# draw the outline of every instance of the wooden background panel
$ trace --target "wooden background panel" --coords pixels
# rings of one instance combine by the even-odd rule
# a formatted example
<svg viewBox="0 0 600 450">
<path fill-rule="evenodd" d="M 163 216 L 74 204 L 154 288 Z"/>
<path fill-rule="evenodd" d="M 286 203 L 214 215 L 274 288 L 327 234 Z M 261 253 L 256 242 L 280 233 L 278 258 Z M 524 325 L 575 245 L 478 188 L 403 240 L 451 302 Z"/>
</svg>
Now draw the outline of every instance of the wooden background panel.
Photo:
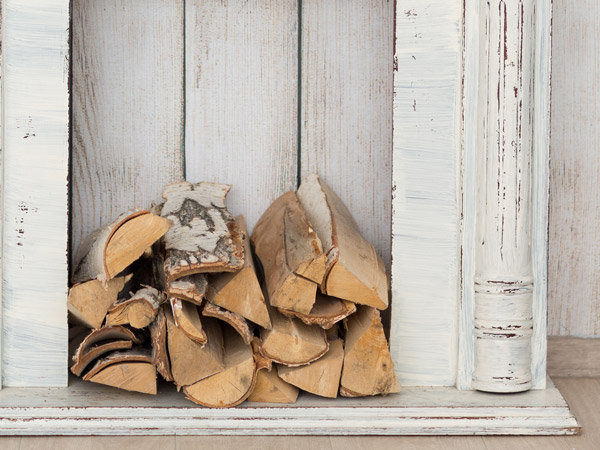
<svg viewBox="0 0 600 450">
<path fill-rule="evenodd" d="M 214 0 L 186 0 L 186 108 L 185 141 L 186 178 L 191 182 L 212 181 L 233 184 L 227 203 L 233 214 L 244 213 L 250 232 L 258 219 L 273 200 L 283 193 L 296 187 L 297 159 L 298 0 L 230 0 L 226 2 Z"/>
<path fill-rule="evenodd" d="M 63 0 L 3 0 L 3 17 L 2 118 L 4 123 L 2 245 L 3 260 L 2 277 L 2 383 L 6 386 L 67 386 L 67 234 L 69 97 L 68 92 L 68 74 L 69 0 Z"/>
<path fill-rule="evenodd" d="M 86 235 L 96 228 L 115 219 L 120 213 L 134 207 L 149 207 L 151 202 L 160 200 L 163 186 L 182 177 L 183 75 L 183 0 L 74 0 L 73 4 L 72 81 L 72 233 L 71 249 L 73 254 Z"/>
<path fill-rule="evenodd" d="M 554 0 L 553 37 L 551 140 L 551 167 L 549 235 L 548 294 L 548 334 L 553 335 L 600 336 L 600 226 L 600 152 L 597 145 L 600 140 L 600 92 L 597 88 L 600 84 L 600 4 L 595 0 Z"/>
<path fill-rule="evenodd" d="M 373 244 L 389 270 L 391 253 L 391 176 L 394 2 L 386 0 L 302 0 L 301 58 L 301 174 L 319 173 L 345 203 L 356 220 L 364 237 Z"/>
</svg>

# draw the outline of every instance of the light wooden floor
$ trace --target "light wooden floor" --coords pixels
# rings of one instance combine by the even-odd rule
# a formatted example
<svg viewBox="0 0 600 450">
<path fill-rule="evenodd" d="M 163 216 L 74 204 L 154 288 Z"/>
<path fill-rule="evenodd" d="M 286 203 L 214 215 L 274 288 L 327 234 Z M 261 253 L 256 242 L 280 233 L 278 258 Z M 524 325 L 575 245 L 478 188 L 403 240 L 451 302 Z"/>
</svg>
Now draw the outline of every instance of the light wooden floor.
<svg viewBox="0 0 600 450">
<path fill-rule="evenodd" d="M 434 449 L 455 450 L 517 450 L 521 449 L 566 450 L 600 450 L 600 378 L 554 378 L 554 382 L 558 386 L 583 428 L 581 436 L 557 437 L 389 437 L 272 437 L 267 436 L 255 437 L 233 437 L 219 436 L 215 437 L 175 436 L 119 437 L 12 437 L 0 438 L 0 450 L 23 450 L 27 449 L 44 450 L 86 450 L 90 449 L 115 450 L 135 449 L 154 450 L 178 450 L 207 448 L 213 450 L 224 448 L 231 450 L 264 450 L 271 449 L 282 450 L 291 449 L 311 450 L 400 449 L 412 449 L 425 450 Z"/>
</svg>

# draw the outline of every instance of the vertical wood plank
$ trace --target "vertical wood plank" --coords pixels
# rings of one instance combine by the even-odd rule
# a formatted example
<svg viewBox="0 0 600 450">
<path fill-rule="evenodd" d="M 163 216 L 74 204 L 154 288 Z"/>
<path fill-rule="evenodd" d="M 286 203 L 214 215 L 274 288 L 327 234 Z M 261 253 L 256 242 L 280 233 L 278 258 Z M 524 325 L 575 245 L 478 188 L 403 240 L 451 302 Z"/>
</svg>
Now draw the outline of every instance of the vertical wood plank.
<svg viewBox="0 0 600 450">
<path fill-rule="evenodd" d="M 63 0 L 3 0 L 3 6 L 3 131 L 3 234 L 2 303 L 3 313 L 2 336 L 2 382 L 4 386 L 67 386 L 67 324 L 66 320 L 67 262 L 68 137 L 69 111 L 68 77 L 69 73 L 69 0 Z"/>
<path fill-rule="evenodd" d="M 550 163 L 550 183 L 548 284 L 548 331 L 550 335 L 600 336 L 600 229 L 597 225 L 600 221 L 600 184 L 600 153 L 597 148 L 600 137 L 600 92 L 597 88 L 600 78 L 600 41 L 597 36 L 600 25 L 600 3 L 594 0 L 554 0 L 553 38 L 552 43 L 552 112 L 551 117 L 552 145 Z"/>
<path fill-rule="evenodd" d="M 230 0 L 225 2 L 214 0 L 186 0 L 186 131 L 185 141 L 186 176 L 189 181 L 217 181 L 234 185 L 227 199 L 228 206 L 234 214 L 244 213 L 250 231 L 269 204 L 283 193 L 296 187 L 297 159 L 297 98 L 298 0 Z"/>
<path fill-rule="evenodd" d="M 72 125 L 73 178 L 72 201 L 72 255 L 88 233 L 117 217 L 120 213 L 134 207 L 148 207 L 152 201 L 160 201 L 163 186 L 183 177 L 182 138 L 183 114 L 183 0 L 74 0 L 73 4 Z"/>
<path fill-rule="evenodd" d="M 363 235 L 382 257 L 389 271 L 391 251 L 391 190 L 392 110 L 394 2 L 386 0 L 302 0 L 301 61 L 301 174 L 318 173 L 342 199 L 356 220 Z"/>
<path fill-rule="evenodd" d="M 442 0 L 423 2 L 419 0 L 398 0 L 396 8 L 396 64 L 394 82 L 394 165 L 392 297 L 393 301 L 390 343 L 400 383 L 407 385 L 454 385 L 456 378 L 458 343 L 458 308 L 460 255 L 458 177 L 460 158 L 462 23 L 462 0 Z"/>
</svg>

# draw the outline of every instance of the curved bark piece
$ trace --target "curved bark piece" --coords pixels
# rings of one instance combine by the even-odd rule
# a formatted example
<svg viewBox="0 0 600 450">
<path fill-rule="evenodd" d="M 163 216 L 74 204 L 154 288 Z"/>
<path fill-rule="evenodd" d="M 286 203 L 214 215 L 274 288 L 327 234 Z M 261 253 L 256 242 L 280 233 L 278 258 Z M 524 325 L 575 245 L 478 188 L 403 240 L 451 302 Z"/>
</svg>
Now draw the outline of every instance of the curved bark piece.
<svg viewBox="0 0 600 450">
<path fill-rule="evenodd" d="M 352 314 L 356 311 L 356 306 L 354 303 L 317 293 L 315 302 L 309 314 L 303 314 L 293 311 L 289 311 L 278 307 L 278 310 L 281 314 L 291 317 L 295 317 L 299 319 L 307 325 L 318 325 L 324 329 L 328 330 L 335 324 Z"/>
<path fill-rule="evenodd" d="M 262 356 L 275 362 L 289 366 L 299 366 L 308 364 L 320 358 L 328 351 L 329 347 L 325 331 L 317 326 L 309 326 L 295 319 L 284 316 L 272 308 L 269 308 L 272 325 L 272 330 L 261 329 L 260 333 L 262 344 L 259 350 Z"/>
<path fill-rule="evenodd" d="M 223 273 L 214 277 L 211 281 L 206 294 L 207 299 L 214 304 L 239 315 L 265 328 L 270 329 L 271 324 L 263 294 L 255 271 L 245 219 L 240 215 L 235 219 L 241 232 L 244 249 L 244 265 L 239 271 L 232 273 Z"/>
<path fill-rule="evenodd" d="M 265 272 L 265 281 L 271 306 L 292 310 L 304 314 L 309 314 L 314 303 L 318 283 L 322 282 L 325 271 L 325 260 L 320 241 L 310 224 L 294 192 L 290 191 L 276 199 L 263 214 L 255 227 L 252 237 L 252 241 Z"/>
<path fill-rule="evenodd" d="M 253 333 L 245 319 L 241 316 L 235 313 L 223 309 L 216 305 L 206 302 L 202 311 L 203 316 L 212 317 L 225 321 L 238 332 L 246 344 L 250 345 L 254 337 Z"/>
<path fill-rule="evenodd" d="M 320 359 L 308 365 L 297 367 L 277 366 L 278 374 L 284 381 L 297 387 L 305 391 L 321 396 L 331 398 L 337 398 L 340 383 L 340 379 L 344 357 L 343 341 L 340 338 L 331 342 L 328 352 Z"/>
<path fill-rule="evenodd" d="M 145 328 L 153 322 L 158 312 L 159 307 L 164 300 L 164 296 L 155 289 L 151 287 L 144 287 L 136 292 L 133 296 L 128 299 L 119 300 L 109 308 L 106 318 L 106 326 L 129 324 L 133 327 L 138 329 Z"/>
<path fill-rule="evenodd" d="M 124 327 L 118 326 L 108 327 L 95 330 L 88 334 L 79 345 L 72 358 L 74 363 L 70 370 L 79 377 L 83 371 L 92 361 L 105 354 L 111 351 L 118 350 L 130 349 L 134 343 L 139 345 L 142 341 L 142 338 L 138 337 L 130 330 Z"/>
<path fill-rule="evenodd" d="M 211 318 L 205 318 L 203 328 L 207 336 L 207 344 L 203 346 L 192 340 L 176 325 L 171 313 L 167 310 L 165 314 L 167 325 L 167 341 L 172 377 L 177 386 L 187 386 L 224 370 L 223 337 L 218 321 Z"/>
<path fill-rule="evenodd" d="M 132 211 L 122 215 L 110 224 L 93 232 L 82 244 L 78 250 L 75 260 L 75 271 L 72 278 L 73 284 L 95 279 L 106 282 L 121 272 L 143 254 L 146 249 L 163 236 L 172 225 L 169 220 L 156 216 L 145 210 Z"/>
<path fill-rule="evenodd" d="M 303 181 L 298 190 L 298 197 L 306 212 L 308 218 L 322 242 L 324 251 L 327 256 L 326 274 L 321 286 L 322 291 L 328 295 L 383 309 L 388 307 L 388 282 L 384 263 L 371 244 L 362 237 L 355 221 L 342 201 L 318 175 L 310 174 Z"/>
<path fill-rule="evenodd" d="M 131 391 L 154 395 L 156 395 L 157 391 L 156 369 L 153 364 L 144 362 L 119 362 L 111 365 L 105 368 L 90 378 L 89 381 Z"/>
<path fill-rule="evenodd" d="M 257 377 L 254 389 L 247 400 L 251 402 L 272 403 L 278 403 L 291 404 L 296 402 L 300 390 L 295 386 L 286 382 L 278 376 L 276 368 L 270 371 L 263 370 L 257 373 Z"/>
<path fill-rule="evenodd" d="M 78 323 L 92 329 L 100 329 L 110 306 L 117 301 L 119 294 L 134 275 L 130 274 L 126 276 L 113 278 L 106 283 L 103 283 L 97 280 L 92 280 L 76 284 L 70 288 L 68 296 L 68 310 L 72 319 Z"/>
<path fill-rule="evenodd" d="M 393 361 L 390 354 L 381 321 L 379 311 L 373 307 L 361 306 L 358 311 L 347 319 L 347 326 L 344 361 L 341 379 L 340 395 L 347 397 L 354 397 L 393 393 L 397 393 L 400 389 L 395 374 Z"/>
<path fill-rule="evenodd" d="M 219 373 L 184 388 L 184 392 L 187 398 L 194 402 L 204 406 L 221 408 L 232 407 L 242 403 L 252 392 L 254 388 L 258 371 L 271 368 L 270 361 L 265 360 L 253 351 L 258 345 L 257 340 L 253 340 L 253 345 L 247 345 L 237 331 L 230 327 L 226 327 L 223 332 L 225 348 L 225 370 Z"/>
<path fill-rule="evenodd" d="M 239 230 L 232 216 L 226 208 L 225 203 L 226 196 L 231 187 L 230 185 L 203 182 L 195 184 L 181 182 L 166 186 L 163 191 L 164 204 L 161 211 L 161 216 L 171 220 L 175 224 L 164 236 L 163 241 L 166 252 L 164 267 L 167 282 L 196 273 L 232 271 L 240 269 L 244 263 L 244 253 Z"/>
<path fill-rule="evenodd" d="M 146 348 L 137 348 L 126 351 L 115 351 L 96 361 L 94 365 L 82 378 L 87 381 L 88 381 L 98 373 L 107 367 L 114 364 L 121 363 L 139 362 L 152 364 L 152 357 L 151 350 Z"/>
<path fill-rule="evenodd" d="M 165 309 L 166 305 L 162 305 L 159 309 L 155 320 L 149 327 L 153 349 L 152 356 L 153 362 L 158 372 L 166 381 L 171 382 L 173 381 L 167 347 L 167 327 L 165 313 Z"/>
<path fill-rule="evenodd" d="M 207 336 L 202 327 L 202 323 L 198 311 L 197 305 L 189 302 L 183 301 L 177 298 L 170 298 L 169 300 L 176 326 L 185 333 L 188 337 L 202 346 L 206 344 L 207 340 Z"/>
<path fill-rule="evenodd" d="M 208 281 L 205 274 L 196 274 L 188 276 L 182 277 L 176 280 L 170 280 L 166 282 L 166 292 L 169 297 L 174 297 L 194 303 L 199 306 L 202 305 L 203 300 L 207 292 L 208 286 Z"/>
</svg>

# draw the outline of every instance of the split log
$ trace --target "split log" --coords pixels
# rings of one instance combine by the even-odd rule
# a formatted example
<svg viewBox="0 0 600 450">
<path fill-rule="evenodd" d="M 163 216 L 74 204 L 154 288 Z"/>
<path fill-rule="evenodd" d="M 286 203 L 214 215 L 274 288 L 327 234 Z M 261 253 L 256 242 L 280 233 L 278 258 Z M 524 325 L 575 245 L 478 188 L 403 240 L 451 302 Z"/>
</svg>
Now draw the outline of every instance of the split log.
<svg viewBox="0 0 600 450">
<path fill-rule="evenodd" d="M 239 216 L 235 219 L 241 232 L 244 249 L 244 266 L 238 272 L 219 274 L 212 279 L 207 292 L 207 300 L 227 310 L 235 313 L 265 328 L 270 329 L 271 325 L 264 297 L 256 274 L 245 220 L 243 216 Z"/>
<path fill-rule="evenodd" d="M 324 330 L 316 325 L 309 326 L 298 320 L 284 316 L 271 307 L 269 309 L 272 325 L 272 330 L 260 329 L 260 335 L 262 342 L 260 349 L 262 356 L 278 363 L 290 366 L 298 366 L 308 364 L 320 358 L 327 352 L 329 347 Z"/>
<path fill-rule="evenodd" d="M 160 305 L 164 300 L 164 296 L 155 289 L 151 287 L 144 287 L 138 291 L 128 299 L 119 300 L 109 308 L 106 318 L 106 326 L 129 324 L 133 327 L 139 329 L 144 328 L 151 324 L 156 317 Z"/>
<path fill-rule="evenodd" d="M 317 293 L 315 302 L 309 314 L 303 314 L 293 311 L 289 311 L 278 307 L 279 312 L 287 316 L 299 318 L 303 322 L 308 325 L 316 324 L 327 330 L 333 327 L 333 325 L 352 314 L 356 311 L 356 306 L 354 303 Z"/>
<path fill-rule="evenodd" d="M 170 365 L 167 347 L 167 328 L 165 312 L 166 305 L 162 305 L 159 309 L 156 319 L 149 327 L 150 331 L 153 351 L 152 356 L 153 362 L 158 372 L 166 381 L 171 382 L 173 381 Z"/>
<path fill-rule="evenodd" d="M 227 323 L 237 331 L 247 345 L 250 345 L 254 337 L 253 333 L 245 319 L 241 316 L 235 313 L 231 312 L 211 303 L 205 303 L 205 304 L 202 310 L 202 315 L 208 317 L 219 319 Z"/>
<path fill-rule="evenodd" d="M 310 225 L 295 193 L 291 190 L 274 201 L 261 217 L 254 229 L 252 241 L 265 272 L 265 281 L 271 305 L 305 314 L 309 314 L 315 301 L 317 286 L 322 281 L 325 271 L 325 260 L 320 241 Z"/>
<path fill-rule="evenodd" d="M 95 279 L 105 282 L 113 278 L 120 273 L 143 254 L 145 250 L 164 235 L 171 226 L 171 221 L 151 214 L 147 209 L 123 214 L 115 221 L 107 226 L 97 230 L 88 237 L 79 248 L 75 260 L 75 271 L 72 278 L 73 283 L 79 283 L 90 280 Z"/>
<path fill-rule="evenodd" d="M 347 323 L 344 362 L 341 380 L 340 395 L 348 397 L 355 397 L 382 394 L 397 393 L 399 389 L 394 369 L 394 365 L 388 347 L 378 309 L 362 305 L 355 314 L 346 319 Z"/>
<path fill-rule="evenodd" d="M 196 273 L 208 272 L 236 271 L 244 265 L 244 253 L 239 230 L 232 216 L 225 206 L 225 197 L 232 186 L 215 183 L 196 183 L 181 182 L 167 186 L 163 191 L 163 196 L 166 200 L 161 210 L 161 216 L 169 219 L 175 224 L 165 235 L 163 239 L 166 255 L 164 266 L 167 282 Z"/>
<path fill-rule="evenodd" d="M 225 368 L 222 372 L 202 380 L 190 386 L 184 387 L 184 392 L 187 398 L 194 402 L 205 406 L 223 408 L 236 406 L 244 401 L 252 392 L 255 385 L 258 371 L 271 368 L 271 363 L 255 354 L 251 346 L 247 345 L 239 334 L 233 328 L 225 326 L 223 332 L 225 348 Z"/>
<path fill-rule="evenodd" d="M 114 352 L 103 358 L 97 361 L 95 365 L 83 376 L 83 380 L 111 386 L 126 390 L 156 395 L 156 370 L 152 362 L 152 358 L 150 349 L 138 348 L 123 352 Z"/>
<path fill-rule="evenodd" d="M 174 381 L 178 387 L 190 385 L 200 380 L 220 372 L 224 369 L 223 339 L 220 327 L 217 320 L 209 318 L 204 320 L 203 329 L 207 336 L 207 344 L 203 346 L 192 340 L 180 329 L 176 326 L 172 314 L 166 311 L 168 351 L 172 376 Z"/>
<path fill-rule="evenodd" d="M 71 368 L 72 373 L 79 376 L 92 361 L 109 352 L 120 350 L 130 349 L 134 343 L 139 345 L 143 339 L 127 328 L 119 326 L 113 326 L 94 330 L 83 339 L 72 357 L 74 364 Z"/>
<path fill-rule="evenodd" d="M 202 346 L 206 345 L 207 339 L 206 334 L 202 327 L 202 323 L 198 311 L 198 305 L 175 298 L 170 298 L 169 300 L 176 326 L 185 333 L 188 337 Z"/>
<path fill-rule="evenodd" d="M 286 382 L 279 377 L 276 369 L 269 371 L 264 370 L 257 373 L 257 377 L 255 386 L 252 392 L 248 398 L 249 402 L 274 403 L 281 403 L 290 404 L 296 402 L 299 392 L 298 388 Z"/>
<path fill-rule="evenodd" d="M 109 309 L 117 300 L 119 294 L 131 279 L 133 275 L 131 274 L 126 276 L 114 278 L 108 281 L 105 286 L 101 281 L 93 280 L 76 284 L 70 288 L 68 296 L 68 310 L 72 321 L 93 329 L 98 329 L 100 328 Z"/>
<path fill-rule="evenodd" d="M 336 194 L 314 173 L 305 178 L 298 190 L 298 197 L 310 222 L 321 240 L 327 258 L 326 273 L 321 290 L 328 295 L 383 309 L 388 307 L 388 283 L 384 263 L 371 244 L 362 237 L 357 225 L 347 208 Z"/>
<path fill-rule="evenodd" d="M 278 366 L 278 375 L 285 381 L 305 391 L 321 396 L 331 398 L 336 398 L 338 393 L 344 355 L 343 341 L 340 338 L 330 342 L 329 351 L 320 359 L 308 365 L 297 367 Z"/>
<path fill-rule="evenodd" d="M 187 276 L 174 280 L 169 280 L 166 284 L 166 292 L 169 297 L 174 297 L 191 302 L 199 306 L 201 305 L 208 289 L 208 282 L 206 276 L 203 274 L 195 274 L 193 275 Z"/>
</svg>

